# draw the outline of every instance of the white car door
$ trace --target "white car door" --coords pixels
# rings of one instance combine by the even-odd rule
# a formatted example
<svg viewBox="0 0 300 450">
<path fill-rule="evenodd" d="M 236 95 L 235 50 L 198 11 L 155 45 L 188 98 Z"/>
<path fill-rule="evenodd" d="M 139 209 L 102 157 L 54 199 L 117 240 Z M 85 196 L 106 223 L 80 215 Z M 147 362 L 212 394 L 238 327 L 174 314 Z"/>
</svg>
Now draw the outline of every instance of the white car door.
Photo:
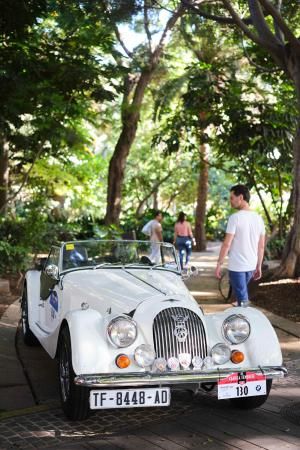
<svg viewBox="0 0 300 450">
<path fill-rule="evenodd" d="M 39 325 L 44 331 L 51 332 L 51 330 L 55 328 L 58 320 L 59 307 L 61 294 L 61 291 L 56 280 L 47 273 L 47 268 L 49 269 L 50 266 L 54 266 L 59 267 L 59 263 L 60 247 L 52 247 L 44 267 L 43 271 L 41 273 L 40 304 L 39 309 Z"/>
</svg>

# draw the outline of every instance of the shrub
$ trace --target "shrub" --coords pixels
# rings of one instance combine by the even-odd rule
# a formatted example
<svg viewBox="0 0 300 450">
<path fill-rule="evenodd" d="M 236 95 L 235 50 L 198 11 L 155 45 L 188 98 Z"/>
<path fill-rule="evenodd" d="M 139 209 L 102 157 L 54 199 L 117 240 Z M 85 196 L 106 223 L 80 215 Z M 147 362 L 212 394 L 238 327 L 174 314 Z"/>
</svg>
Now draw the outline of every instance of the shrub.
<svg viewBox="0 0 300 450">
<path fill-rule="evenodd" d="M 26 269 L 30 263 L 31 259 L 32 259 L 28 252 L 28 248 L 11 244 L 5 241 L 1 240 L 0 243 L 0 274 L 3 275 L 20 272 Z"/>
</svg>

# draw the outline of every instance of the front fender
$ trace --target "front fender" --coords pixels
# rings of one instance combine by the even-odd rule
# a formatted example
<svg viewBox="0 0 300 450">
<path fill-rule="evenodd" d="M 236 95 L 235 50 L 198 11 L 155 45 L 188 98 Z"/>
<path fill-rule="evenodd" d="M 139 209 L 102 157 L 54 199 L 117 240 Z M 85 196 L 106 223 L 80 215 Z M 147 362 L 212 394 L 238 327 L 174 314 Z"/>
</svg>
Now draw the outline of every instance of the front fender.
<svg viewBox="0 0 300 450">
<path fill-rule="evenodd" d="M 108 341 L 106 333 L 108 323 L 111 319 L 110 315 L 101 316 L 101 313 L 93 309 L 86 310 L 75 310 L 70 312 L 65 316 L 70 332 L 72 352 L 72 363 L 75 374 L 112 373 L 121 371 L 121 373 L 134 371 L 139 372 L 145 370 L 135 364 L 134 357 L 134 349 L 141 344 L 146 342 L 142 332 L 140 332 L 135 342 L 127 348 L 116 348 Z M 129 356 L 131 363 L 129 367 L 125 369 L 119 369 L 115 362 L 117 355 L 124 353 Z"/>
<path fill-rule="evenodd" d="M 104 365 L 108 364 L 108 359 L 107 344 L 102 332 L 103 328 L 103 318 L 99 312 L 92 309 L 86 310 L 76 310 L 68 312 L 65 318 L 69 328 L 71 341 L 72 355 L 72 363 L 75 374 L 86 373 L 92 373 L 98 370 L 100 360 Z"/>
<path fill-rule="evenodd" d="M 38 321 L 38 317 L 40 297 L 40 272 L 36 270 L 28 270 L 25 275 L 24 289 L 26 285 L 27 292 L 28 314 L 29 326 L 33 331 L 36 327 L 36 322 Z"/>
<path fill-rule="evenodd" d="M 245 359 L 242 365 L 249 367 L 268 366 L 282 366 L 282 355 L 280 345 L 276 334 L 269 320 L 262 312 L 257 309 L 249 307 L 246 308 L 238 307 L 228 309 L 221 313 L 204 315 L 208 332 L 208 341 L 210 345 L 219 342 L 227 342 L 222 333 L 222 325 L 224 320 L 231 315 L 235 314 L 244 316 L 250 323 L 251 330 L 249 338 L 242 344 L 236 345 L 232 343 L 230 346 L 232 350 L 237 349 L 241 351 L 245 354 Z"/>
</svg>

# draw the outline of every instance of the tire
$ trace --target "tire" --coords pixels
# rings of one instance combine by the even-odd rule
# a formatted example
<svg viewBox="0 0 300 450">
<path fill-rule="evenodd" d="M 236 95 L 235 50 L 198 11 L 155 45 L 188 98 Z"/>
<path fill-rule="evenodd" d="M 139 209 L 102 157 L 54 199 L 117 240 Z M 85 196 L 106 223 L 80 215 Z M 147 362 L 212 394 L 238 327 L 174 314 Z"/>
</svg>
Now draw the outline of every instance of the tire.
<svg viewBox="0 0 300 450">
<path fill-rule="evenodd" d="M 23 339 L 24 343 L 28 346 L 35 346 L 39 345 L 39 341 L 38 340 L 35 336 L 30 329 L 29 325 L 28 314 L 28 302 L 27 289 L 25 284 L 24 286 L 21 302 L 21 315 L 22 331 Z"/>
<path fill-rule="evenodd" d="M 72 364 L 72 355 L 70 334 L 67 326 L 65 326 L 60 333 L 58 353 L 58 366 L 59 388 L 62 408 L 68 419 L 75 420 L 85 420 L 89 415 L 89 390 L 88 388 L 75 385 L 74 381 L 75 375 Z"/>
<path fill-rule="evenodd" d="M 267 381 L 266 379 L 267 386 L 266 384 L 267 391 L 266 395 L 249 397 L 247 398 L 240 398 L 230 399 L 231 404 L 236 408 L 246 410 L 253 409 L 261 406 L 265 403 L 268 398 L 271 389 L 272 383 L 272 379 L 268 379 Z"/>
<path fill-rule="evenodd" d="M 221 278 L 219 281 L 219 290 L 223 298 L 228 302 L 231 300 L 232 294 L 232 288 L 229 279 L 229 274 L 227 270 L 226 271 L 226 272 L 222 274 Z"/>
</svg>

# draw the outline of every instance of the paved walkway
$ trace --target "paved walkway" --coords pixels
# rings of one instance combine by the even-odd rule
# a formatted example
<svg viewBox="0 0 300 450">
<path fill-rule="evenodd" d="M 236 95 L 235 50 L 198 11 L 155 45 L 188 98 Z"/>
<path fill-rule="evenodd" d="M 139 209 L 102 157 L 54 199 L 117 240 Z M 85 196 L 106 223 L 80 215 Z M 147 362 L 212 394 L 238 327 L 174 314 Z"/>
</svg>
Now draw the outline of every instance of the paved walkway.
<svg viewBox="0 0 300 450">
<path fill-rule="evenodd" d="M 226 401 L 217 401 L 215 391 L 209 394 L 201 392 L 194 398 L 187 393 L 179 393 L 172 396 L 172 405 L 168 408 L 131 409 L 127 410 L 108 410 L 94 413 L 88 420 L 80 423 L 73 423 L 66 420 L 60 408 L 56 380 L 56 362 L 49 359 L 41 347 L 33 348 L 25 347 L 16 331 L 19 318 L 19 305 L 15 302 L 6 312 L 0 323 L 0 449 L 35 449 L 39 448 L 60 449 L 152 449 L 180 450 L 187 449 L 238 449 L 249 450 L 266 449 L 270 450 L 293 449 L 300 450 L 300 326 L 274 315 L 270 317 L 280 340 L 286 364 L 289 370 L 289 377 L 274 384 L 269 399 L 262 407 L 252 411 L 237 411 L 230 407 Z M 193 262 L 199 269 L 200 273 L 199 277 L 191 278 L 187 284 L 207 313 L 231 307 L 224 303 L 218 289 L 218 281 L 212 276 L 218 252 L 218 246 L 211 246 L 208 252 L 193 254 Z"/>
</svg>

